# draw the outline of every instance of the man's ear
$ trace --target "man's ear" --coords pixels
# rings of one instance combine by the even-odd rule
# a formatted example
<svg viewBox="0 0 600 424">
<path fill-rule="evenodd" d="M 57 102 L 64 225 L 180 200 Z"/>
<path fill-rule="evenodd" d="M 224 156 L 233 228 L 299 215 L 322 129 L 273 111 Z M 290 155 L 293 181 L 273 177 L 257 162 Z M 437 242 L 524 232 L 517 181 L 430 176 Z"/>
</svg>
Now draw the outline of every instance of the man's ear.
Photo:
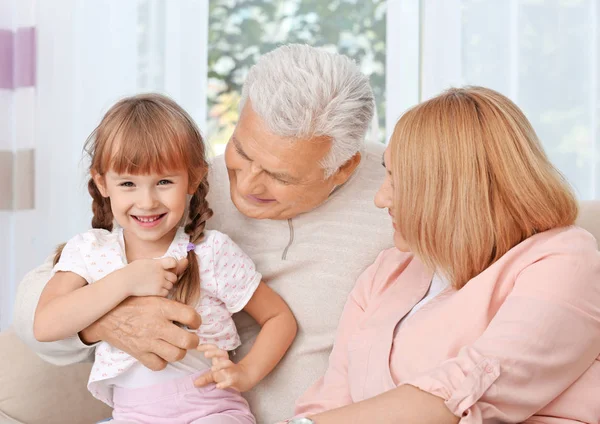
<svg viewBox="0 0 600 424">
<path fill-rule="evenodd" d="M 340 167 L 332 177 L 335 185 L 338 186 L 344 184 L 354 172 L 360 163 L 361 159 L 361 152 L 356 152 L 353 156 Z"/>
<path fill-rule="evenodd" d="M 108 192 L 106 188 L 105 181 L 104 177 L 94 170 L 91 170 L 90 173 L 93 180 L 100 193 L 103 197 L 109 197 Z"/>
</svg>

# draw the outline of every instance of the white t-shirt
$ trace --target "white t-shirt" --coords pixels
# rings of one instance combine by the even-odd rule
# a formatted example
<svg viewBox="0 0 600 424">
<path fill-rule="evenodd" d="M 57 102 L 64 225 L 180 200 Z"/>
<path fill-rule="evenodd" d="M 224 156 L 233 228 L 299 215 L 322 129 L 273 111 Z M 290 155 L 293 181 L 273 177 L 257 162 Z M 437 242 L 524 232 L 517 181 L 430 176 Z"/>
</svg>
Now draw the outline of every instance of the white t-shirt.
<svg viewBox="0 0 600 424">
<path fill-rule="evenodd" d="M 427 293 L 424 298 L 415 305 L 403 319 L 399 322 L 394 331 L 395 335 L 397 334 L 399 330 L 404 324 L 406 320 L 416 312 L 423 307 L 432 300 L 445 290 L 451 286 L 448 281 L 441 277 L 439 274 L 435 273 L 432 278 L 429 289 Z"/>
<path fill-rule="evenodd" d="M 261 274 L 257 272 L 251 259 L 226 235 L 214 230 L 206 230 L 204 239 L 195 249 L 198 258 L 201 285 L 200 296 L 196 309 L 202 318 L 202 324 L 197 331 L 201 343 L 212 343 L 225 350 L 235 350 L 241 343 L 231 314 L 241 311 L 251 298 L 262 278 Z M 139 378 L 142 386 L 158 383 L 183 374 L 190 374 L 207 367 L 202 356 L 190 352 L 182 361 L 168 365 L 164 372 L 152 372 L 146 369 L 128 354 L 102 341 L 96 348 L 95 359 L 87 387 L 95 397 L 112 406 L 112 387 L 116 385 L 127 387 L 141 387 L 128 376 Z M 58 271 L 69 271 L 78 274 L 90 284 L 127 265 L 124 246 L 123 230 L 118 227 L 112 233 L 105 230 L 93 229 L 72 238 L 66 245 L 59 261 L 53 270 L 53 274 Z M 189 239 L 183 228 L 179 228 L 172 243 L 163 257 L 169 256 L 180 259 L 186 256 Z"/>
</svg>

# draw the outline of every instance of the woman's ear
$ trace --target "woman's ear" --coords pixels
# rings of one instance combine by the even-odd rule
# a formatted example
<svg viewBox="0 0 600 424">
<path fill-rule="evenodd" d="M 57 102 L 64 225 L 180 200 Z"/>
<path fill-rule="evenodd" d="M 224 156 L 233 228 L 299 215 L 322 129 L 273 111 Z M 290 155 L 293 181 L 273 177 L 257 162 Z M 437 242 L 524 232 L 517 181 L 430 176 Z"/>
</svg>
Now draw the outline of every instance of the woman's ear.
<svg viewBox="0 0 600 424">
<path fill-rule="evenodd" d="M 108 192 L 106 188 L 105 181 L 104 177 L 94 170 L 91 170 L 90 173 L 93 180 L 100 193 L 103 197 L 109 197 Z"/>
</svg>

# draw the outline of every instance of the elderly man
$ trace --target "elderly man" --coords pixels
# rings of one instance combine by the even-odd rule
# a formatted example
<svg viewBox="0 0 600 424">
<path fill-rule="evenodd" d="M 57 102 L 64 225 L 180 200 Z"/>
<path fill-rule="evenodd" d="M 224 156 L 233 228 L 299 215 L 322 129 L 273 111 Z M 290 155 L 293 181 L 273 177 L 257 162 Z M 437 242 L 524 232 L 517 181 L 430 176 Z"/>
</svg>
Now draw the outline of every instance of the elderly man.
<svg viewBox="0 0 600 424">
<path fill-rule="evenodd" d="M 359 274 L 371 263 L 380 251 L 392 245 L 387 214 L 373 207 L 373 197 L 382 178 L 381 158 L 383 146 L 364 146 L 364 137 L 373 115 L 374 99 L 367 79 L 349 58 L 307 46 L 287 45 L 264 55 L 250 71 L 243 88 L 240 119 L 223 157 L 216 158 L 211 173 L 209 201 L 215 213 L 207 225 L 229 235 L 254 261 L 268 284 L 284 298 L 296 316 L 299 326 L 298 337 L 279 366 L 255 388 L 246 395 L 259 423 L 271 423 L 291 416 L 296 398 L 325 371 L 337 324 L 346 298 Z M 36 343 L 32 333 L 32 318 L 41 290 L 49 278 L 50 262 L 25 277 L 20 290 L 15 327 L 22 339 L 47 361 L 64 365 L 88 359 L 96 341 L 104 340 L 136 357 L 149 368 L 161 370 L 165 363 L 181 359 L 187 350 L 197 347 L 199 337 L 174 325 L 173 320 L 197 329 L 201 321 L 193 309 L 163 298 L 130 298 L 74 338 L 50 344 Z M 252 345 L 260 327 L 241 312 L 235 319 L 243 342 L 235 358 L 242 358 Z"/>
</svg>

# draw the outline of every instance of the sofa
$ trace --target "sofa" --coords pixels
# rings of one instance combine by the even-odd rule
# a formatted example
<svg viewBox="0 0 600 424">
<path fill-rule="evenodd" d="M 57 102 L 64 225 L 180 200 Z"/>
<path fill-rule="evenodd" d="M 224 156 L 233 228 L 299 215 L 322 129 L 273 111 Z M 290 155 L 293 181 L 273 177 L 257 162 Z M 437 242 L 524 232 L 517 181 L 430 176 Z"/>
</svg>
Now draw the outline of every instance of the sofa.
<svg viewBox="0 0 600 424">
<path fill-rule="evenodd" d="M 110 416 L 111 412 L 107 406 L 96 400 L 87 392 L 86 385 L 91 363 L 85 363 L 62 367 L 57 367 L 44 362 L 22 343 L 13 331 L 10 329 L 0 334 L 0 424 L 62 424 L 71 423 L 76 424 L 97 422 Z M 600 241 L 600 201 L 582 202 L 578 224 L 593 234 Z"/>
</svg>

